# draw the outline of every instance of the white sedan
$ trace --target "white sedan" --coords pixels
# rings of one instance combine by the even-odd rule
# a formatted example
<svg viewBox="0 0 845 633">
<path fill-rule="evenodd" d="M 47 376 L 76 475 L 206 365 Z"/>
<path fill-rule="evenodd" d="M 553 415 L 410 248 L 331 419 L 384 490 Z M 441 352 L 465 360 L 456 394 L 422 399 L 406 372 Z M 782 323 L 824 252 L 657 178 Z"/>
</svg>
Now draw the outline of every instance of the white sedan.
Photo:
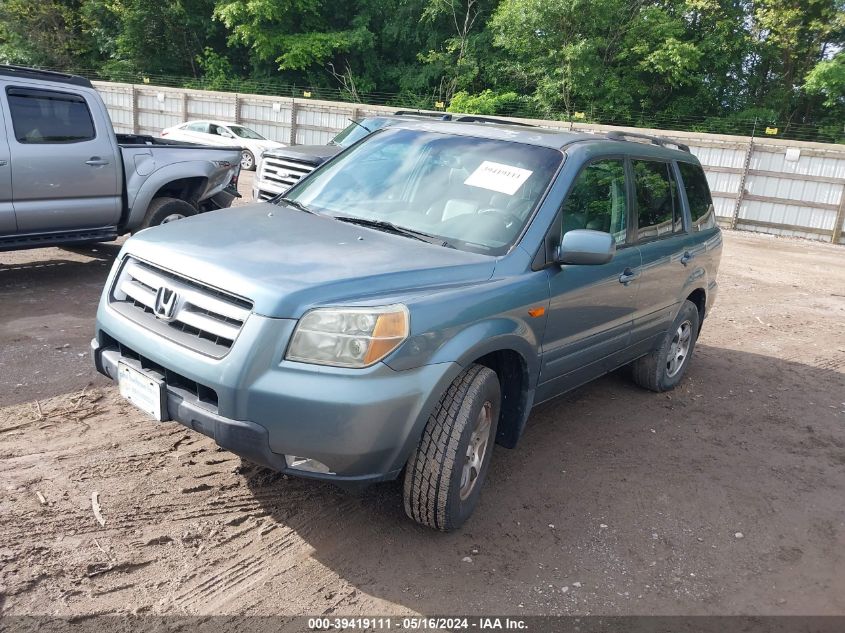
<svg viewBox="0 0 845 633">
<path fill-rule="evenodd" d="M 169 139 L 208 145 L 225 146 L 238 146 L 243 149 L 241 157 L 241 167 L 245 170 L 254 170 L 256 166 L 256 161 L 264 150 L 275 148 L 284 147 L 285 144 L 269 140 L 249 128 L 239 125 L 225 122 L 204 120 L 187 122 L 164 129 L 160 135 Z"/>
</svg>

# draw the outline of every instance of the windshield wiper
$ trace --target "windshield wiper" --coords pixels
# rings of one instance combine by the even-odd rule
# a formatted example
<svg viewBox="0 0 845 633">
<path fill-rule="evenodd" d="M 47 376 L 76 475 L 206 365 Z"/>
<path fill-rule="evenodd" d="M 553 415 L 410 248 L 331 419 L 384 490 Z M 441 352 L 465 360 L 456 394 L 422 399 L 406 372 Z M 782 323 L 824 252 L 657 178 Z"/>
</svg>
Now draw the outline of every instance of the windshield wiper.
<svg viewBox="0 0 845 633">
<path fill-rule="evenodd" d="M 336 220 L 348 223 L 393 233 L 421 241 L 446 247 L 454 248 L 449 242 L 439 237 L 424 232 L 402 227 L 387 221 L 369 219 L 352 216 L 333 216 Z"/>
<path fill-rule="evenodd" d="M 351 118 L 347 120 L 351 121 L 354 124 L 362 128 L 369 134 L 373 133 L 372 132 L 369 128 L 365 126 L 361 123 Z"/>
<path fill-rule="evenodd" d="M 311 214 L 316 214 L 316 212 L 304 205 L 300 202 L 296 200 L 285 197 L 276 198 L 277 200 L 285 203 L 290 206 L 292 206 L 297 209 Z"/>
</svg>

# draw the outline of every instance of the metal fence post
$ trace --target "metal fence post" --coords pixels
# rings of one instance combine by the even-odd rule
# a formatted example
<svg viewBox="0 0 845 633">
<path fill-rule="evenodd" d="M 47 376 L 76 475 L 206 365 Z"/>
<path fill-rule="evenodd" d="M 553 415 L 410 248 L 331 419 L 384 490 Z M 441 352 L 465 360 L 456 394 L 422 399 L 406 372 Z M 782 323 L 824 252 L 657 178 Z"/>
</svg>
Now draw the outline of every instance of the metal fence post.
<svg viewBox="0 0 845 633">
<path fill-rule="evenodd" d="M 291 99 L 291 119 L 290 132 L 289 145 L 296 145 L 297 131 L 297 118 L 298 106 L 295 99 Z"/>
<path fill-rule="evenodd" d="M 131 104 L 132 126 L 132 134 L 139 134 L 139 123 L 138 100 L 138 95 L 136 86 L 132 83 L 130 92 L 131 96 Z"/>
<path fill-rule="evenodd" d="M 240 111 L 241 103 L 240 95 L 236 93 L 234 97 L 234 120 L 236 124 L 241 124 L 241 115 Z"/>
<path fill-rule="evenodd" d="M 744 161 L 743 171 L 741 177 L 735 205 L 733 211 L 730 222 L 730 228 L 735 229 L 738 222 L 738 218 L 745 191 L 745 185 L 754 148 L 754 135 L 756 131 L 756 126 L 757 120 L 755 116 L 755 120 Z"/>
<path fill-rule="evenodd" d="M 181 94 L 181 117 L 183 122 L 188 121 L 188 97 L 187 92 L 183 90 Z"/>
<path fill-rule="evenodd" d="M 832 233 L 831 240 L 833 244 L 839 244 L 842 233 L 843 222 L 845 222 L 845 184 L 843 184 L 840 200 Z"/>
</svg>

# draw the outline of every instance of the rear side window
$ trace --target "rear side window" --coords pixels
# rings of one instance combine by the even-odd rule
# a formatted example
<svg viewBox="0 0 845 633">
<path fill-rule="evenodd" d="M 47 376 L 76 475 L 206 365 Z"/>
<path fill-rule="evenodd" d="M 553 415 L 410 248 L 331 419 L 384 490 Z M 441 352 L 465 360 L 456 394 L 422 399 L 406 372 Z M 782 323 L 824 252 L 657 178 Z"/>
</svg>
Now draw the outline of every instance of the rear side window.
<svg viewBox="0 0 845 633">
<path fill-rule="evenodd" d="M 607 159 L 591 163 L 579 173 L 563 205 L 563 233 L 576 229 L 589 229 L 612 233 L 617 244 L 624 244 L 627 236 L 627 210 L 624 162 L 620 159 Z"/>
<path fill-rule="evenodd" d="M 693 231 L 699 231 L 715 227 L 716 223 L 714 206 L 708 184 L 702 167 L 694 164 L 679 162 L 679 167 L 690 210 Z"/>
<path fill-rule="evenodd" d="M 192 123 L 188 125 L 186 129 L 190 131 L 202 133 L 212 133 L 208 123 L 197 122 L 199 123 Z"/>
<path fill-rule="evenodd" d="M 38 90 L 9 87 L 7 94 L 15 136 L 18 142 L 24 144 L 43 144 L 74 143 L 95 139 L 95 129 L 91 115 L 84 98 L 76 94 L 47 90 Z"/>
<path fill-rule="evenodd" d="M 683 217 L 677 185 L 669 163 L 654 161 L 632 160 L 635 182 L 638 224 L 638 240 L 647 240 L 683 232 Z"/>
</svg>

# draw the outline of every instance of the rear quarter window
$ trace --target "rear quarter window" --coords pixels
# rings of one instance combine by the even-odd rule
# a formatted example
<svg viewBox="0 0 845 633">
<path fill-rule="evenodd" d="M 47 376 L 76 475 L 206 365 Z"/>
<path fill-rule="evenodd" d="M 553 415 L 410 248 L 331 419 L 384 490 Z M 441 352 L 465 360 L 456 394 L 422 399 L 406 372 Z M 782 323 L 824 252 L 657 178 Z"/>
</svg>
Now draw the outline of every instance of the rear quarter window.
<svg viewBox="0 0 845 633">
<path fill-rule="evenodd" d="M 694 232 L 712 228 L 716 225 L 715 211 L 706 177 L 701 166 L 688 163 L 678 163 L 691 214 L 691 227 Z"/>
<path fill-rule="evenodd" d="M 88 106 L 83 97 L 77 94 L 56 91 L 9 87 L 6 91 L 15 137 L 20 144 L 52 144 L 81 142 L 95 139 L 95 128 Z"/>
<path fill-rule="evenodd" d="M 684 232 L 683 218 L 677 184 L 669 162 L 634 159 L 632 163 L 635 185 L 638 222 L 638 241 L 646 241 Z"/>
</svg>

